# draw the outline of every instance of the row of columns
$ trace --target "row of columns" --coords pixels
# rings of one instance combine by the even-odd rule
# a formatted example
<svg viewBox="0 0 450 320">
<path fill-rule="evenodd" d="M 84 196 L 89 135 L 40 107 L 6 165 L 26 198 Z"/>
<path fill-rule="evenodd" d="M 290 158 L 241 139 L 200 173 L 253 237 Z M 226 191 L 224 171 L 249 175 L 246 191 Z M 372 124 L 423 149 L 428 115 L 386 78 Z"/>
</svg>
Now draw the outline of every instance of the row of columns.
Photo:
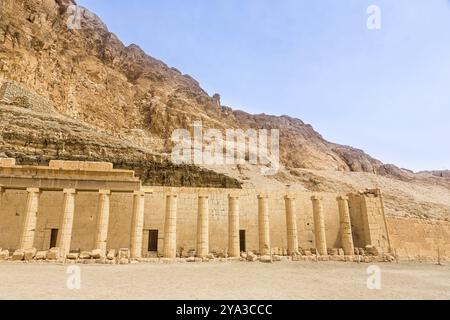
<svg viewBox="0 0 450 320">
<path fill-rule="evenodd" d="M 64 189 L 64 206 L 58 246 L 63 257 L 70 252 L 75 206 L 75 198 L 77 193 L 76 189 Z M 131 238 L 131 244 L 130 249 L 132 258 L 140 258 L 142 253 L 144 220 L 145 192 L 139 191 L 134 193 Z M 27 201 L 24 226 L 20 242 L 20 249 L 28 249 L 33 247 L 39 202 L 40 190 L 36 188 L 28 188 L 27 193 Z M 164 236 L 164 258 L 176 258 L 177 195 L 172 193 L 167 195 Z M 106 254 L 110 211 L 110 204 L 111 190 L 100 190 L 96 232 L 95 237 L 95 247 Z M 197 244 L 197 255 L 202 258 L 209 254 L 209 197 L 201 194 L 198 199 Z M 263 255 L 271 255 L 270 234 L 269 196 L 264 194 L 258 196 L 259 252 Z M 228 250 L 229 257 L 240 257 L 240 244 L 239 233 L 240 229 L 239 196 L 229 195 L 229 224 L 228 233 L 229 237 Z M 285 202 L 288 254 L 298 254 L 298 234 L 295 196 L 286 195 Z M 337 198 L 339 206 L 341 242 L 346 255 L 354 255 L 354 249 L 348 201 L 347 197 L 342 196 Z M 326 230 L 322 198 L 314 195 L 312 199 L 315 231 L 315 241 L 317 250 L 320 255 L 327 255 Z M 0 205 L 3 198 L 4 189 L 0 187 Z"/>
<path fill-rule="evenodd" d="M 176 235 L 177 213 L 177 194 L 168 194 L 166 200 L 166 212 L 164 236 L 164 257 L 172 259 L 176 257 Z M 240 218 L 239 197 L 234 195 L 230 195 L 228 201 L 228 253 L 229 257 L 240 257 Z M 209 254 L 209 199 L 207 195 L 199 195 L 198 200 L 197 231 L 197 256 L 202 258 Z M 259 240 L 259 252 L 263 255 L 271 255 L 270 232 L 269 195 L 262 194 L 258 196 L 258 218 Z M 285 203 L 287 234 L 288 255 L 295 255 L 299 253 L 299 248 L 296 207 L 296 198 L 292 195 L 285 196 Z M 325 220 L 323 205 L 323 198 L 319 196 L 311 197 L 313 208 L 315 241 L 316 247 L 319 254 L 324 256 L 328 255 L 327 248 Z M 347 197 L 341 196 L 337 198 L 339 208 L 341 241 L 345 255 L 354 255 L 354 249 L 348 201 Z"/>
<path fill-rule="evenodd" d="M 60 232 L 57 245 L 60 250 L 61 256 L 64 257 L 70 252 L 75 209 L 75 199 L 78 191 L 74 189 L 64 189 L 63 213 L 61 221 Z M 41 190 L 37 188 L 27 188 L 27 201 L 23 228 L 20 240 L 19 248 L 24 250 L 33 248 L 36 230 L 39 201 Z M 130 252 L 132 258 L 141 258 L 142 250 L 144 219 L 145 192 L 141 191 L 135 191 L 133 199 L 133 209 Z M 99 190 L 99 199 L 96 231 L 95 236 L 95 248 L 106 254 L 110 212 L 110 206 L 111 190 Z M 3 198 L 4 188 L 0 188 L 0 206 Z"/>
</svg>

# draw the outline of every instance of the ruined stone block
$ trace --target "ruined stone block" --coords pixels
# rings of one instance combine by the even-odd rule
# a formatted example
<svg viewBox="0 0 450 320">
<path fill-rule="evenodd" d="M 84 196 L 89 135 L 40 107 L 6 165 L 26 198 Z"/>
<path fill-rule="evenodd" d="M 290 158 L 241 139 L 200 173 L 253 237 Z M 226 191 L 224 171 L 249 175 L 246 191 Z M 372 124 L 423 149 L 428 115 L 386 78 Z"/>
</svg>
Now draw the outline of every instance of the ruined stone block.
<svg viewBox="0 0 450 320">
<path fill-rule="evenodd" d="M 24 250 L 17 250 L 13 253 L 12 260 L 13 261 L 22 261 L 24 258 L 25 254 Z"/>
<path fill-rule="evenodd" d="M 129 259 L 130 257 L 130 250 L 127 248 L 123 248 L 119 250 L 118 254 L 118 258 L 119 260 L 124 259 Z"/>
<path fill-rule="evenodd" d="M 47 251 L 40 251 L 36 253 L 35 260 L 41 261 L 42 260 L 46 260 L 47 256 Z"/>
<path fill-rule="evenodd" d="M 101 259 L 105 257 L 105 255 L 104 251 L 99 249 L 94 249 L 96 250 L 93 250 L 91 254 L 91 258 L 96 259 Z"/>
<path fill-rule="evenodd" d="M 9 251 L 7 250 L 0 250 L 0 261 L 4 261 L 8 259 L 9 259 Z"/>
<path fill-rule="evenodd" d="M 16 159 L 12 158 L 0 158 L 0 167 L 6 168 L 10 168 L 15 166 L 16 164 Z"/>
<path fill-rule="evenodd" d="M 273 262 L 272 257 L 268 255 L 263 255 L 265 256 L 261 256 L 259 260 L 260 262 L 265 263 L 271 263 Z"/>
<path fill-rule="evenodd" d="M 59 259 L 60 259 L 60 249 L 58 248 L 51 248 L 47 253 L 47 260 L 50 260 L 55 261 Z"/>
<path fill-rule="evenodd" d="M 107 259 L 110 260 L 114 260 L 116 256 L 116 250 L 112 249 L 113 250 L 109 250 L 107 255 Z"/>
<path fill-rule="evenodd" d="M 30 249 L 28 249 L 24 251 L 24 260 L 28 261 L 33 260 L 33 258 L 36 256 L 37 250 L 34 248 Z"/>
<path fill-rule="evenodd" d="M 79 257 L 79 258 L 84 260 L 91 259 L 91 253 L 86 251 L 82 251 Z"/>
<path fill-rule="evenodd" d="M 80 254 L 78 253 L 72 252 L 71 254 L 70 252 L 67 256 L 67 259 L 70 260 L 77 260 L 79 258 Z"/>
</svg>

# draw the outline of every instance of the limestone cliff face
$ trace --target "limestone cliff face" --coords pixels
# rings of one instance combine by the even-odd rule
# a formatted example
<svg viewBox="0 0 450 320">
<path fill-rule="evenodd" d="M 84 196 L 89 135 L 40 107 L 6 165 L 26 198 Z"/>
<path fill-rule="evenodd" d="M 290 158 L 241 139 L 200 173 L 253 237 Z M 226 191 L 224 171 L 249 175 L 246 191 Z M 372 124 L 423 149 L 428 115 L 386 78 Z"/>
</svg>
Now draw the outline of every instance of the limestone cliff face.
<svg viewBox="0 0 450 320">
<path fill-rule="evenodd" d="M 66 27 L 70 13 L 66 8 L 75 2 L 71 0 L 0 0 L 0 78 L 13 80 L 49 99 L 53 104 L 56 112 L 123 141 L 129 140 L 157 153 L 168 153 L 171 147 L 169 138 L 174 129 L 191 127 L 193 122 L 201 120 L 205 128 L 213 127 L 218 129 L 233 128 L 254 128 L 281 129 L 281 161 L 289 167 L 367 172 L 389 174 L 381 162 L 370 157 L 360 150 L 333 144 L 325 140 L 310 126 L 297 119 L 262 115 L 252 115 L 220 106 L 218 95 L 210 97 L 194 79 L 147 55 L 136 45 L 124 46 L 116 36 L 112 34 L 97 16 L 87 10 L 82 10 L 81 29 L 73 30 Z"/>
</svg>

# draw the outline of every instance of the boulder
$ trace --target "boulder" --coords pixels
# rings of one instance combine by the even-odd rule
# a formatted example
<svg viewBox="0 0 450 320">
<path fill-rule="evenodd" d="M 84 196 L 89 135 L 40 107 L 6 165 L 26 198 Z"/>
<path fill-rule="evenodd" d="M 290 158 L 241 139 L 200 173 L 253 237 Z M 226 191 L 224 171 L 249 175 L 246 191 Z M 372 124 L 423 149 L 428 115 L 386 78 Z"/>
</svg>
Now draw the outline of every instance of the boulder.
<svg viewBox="0 0 450 320">
<path fill-rule="evenodd" d="M 374 246 L 369 245 L 365 247 L 365 252 L 366 250 L 367 255 L 374 256 L 379 256 L 380 254 L 380 252 L 378 248 Z"/>
<path fill-rule="evenodd" d="M 24 258 L 25 254 L 24 250 L 20 250 L 20 249 L 14 252 L 12 257 L 12 261 L 22 261 Z"/>
<path fill-rule="evenodd" d="M 190 257 L 188 258 L 187 258 L 186 262 L 193 263 L 197 260 L 196 259 L 195 257 Z"/>
<path fill-rule="evenodd" d="M 273 261 L 276 262 L 281 262 L 283 259 L 283 257 L 278 255 L 274 255 L 272 258 Z"/>
<path fill-rule="evenodd" d="M 0 251 L 0 261 L 4 261 L 8 259 L 9 257 L 9 251 L 7 250 L 2 250 L 4 251 Z"/>
<path fill-rule="evenodd" d="M 60 249 L 58 248 L 51 248 L 47 253 L 47 260 L 51 260 L 54 261 L 58 260 L 60 257 Z"/>
<path fill-rule="evenodd" d="M 259 260 L 261 261 L 259 262 L 266 263 L 271 263 L 273 262 L 272 257 L 268 255 L 263 255 L 265 256 L 261 256 Z"/>
<path fill-rule="evenodd" d="M 119 261 L 119 262 L 121 265 L 125 265 L 130 263 L 129 259 L 125 258 L 121 258 Z"/>
<path fill-rule="evenodd" d="M 257 255 L 252 252 L 248 252 L 247 255 L 247 261 L 254 262 L 258 260 L 258 259 Z"/>
<path fill-rule="evenodd" d="M 42 261 L 42 260 L 46 260 L 47 256 L 47 251 L 40 251 L 36 253 L 35 260 Z"/>
<path fill-rule="evenodd" d="M 109 250 L 107 255 L 107 259 L 110 260 L 114 260 L 116 256 L 116 250 L 112 249 L 113 250 Z"/>
<path fill-rule="evenodd" d="M 343 249 L 341 248 L 339 249 L 337 250 L 339 250 L 338 254 L 341 256 L 345 256 L 345 253 Z"/>
<path fill-rule="evenodd" d="M 105 255 L 104 251 L 99 249 L 94 249 L 96 250 L 93 250 L 91 254 L 91 258 L 96 259 L 101 259 L 105 257 Z"/>
<path fill-rule="evenodd" d="M 124 259 L 129 259 L 130 257 L 130 250 L 127 248 L 121 248 L 118 253 L 118 256 L 119 260 Z"/>
<path fill-rule="evenodd" d="M 247 259 L 247 255 L 248 257 L 247 253 L 243 252 L 242 252 L 240 256 L 242 259 Z"/>
<path fill-rule="evenodd" d="M 34 260 L 32 259 L 36 256 L 37 250 L 38 249 L 33 248 L 29 249 L 28 249 L 24 251 L 24 260 L 29 261 Z"/>
<path fill-rule="evenodd" d="M 79 257 L 79 258 L 85 260 L 87 259 L 91 259 L 91 253 L 86 251 L 82 251 Z"/>
<path fill-rule="evenodd" d="M 70 260 L 77 260 L 79 258 L 80 254 L 75 252 L 71 252 L 73 253 L 69 253 L 67 256 L 67 259 Z"/>
<path fill-rule="evenodd" d="M 332 249 L 327 249 L 327 251 L 328 255 L 332 256 L 336 256 L 339 255 L 339 250 L 334 248 Z"/>
<path fill-rule="evenodd" d="M 303 255 L 306 256 L 310 257 L 314 254 L 309 250 L 303 250 Z"/>
</svg>

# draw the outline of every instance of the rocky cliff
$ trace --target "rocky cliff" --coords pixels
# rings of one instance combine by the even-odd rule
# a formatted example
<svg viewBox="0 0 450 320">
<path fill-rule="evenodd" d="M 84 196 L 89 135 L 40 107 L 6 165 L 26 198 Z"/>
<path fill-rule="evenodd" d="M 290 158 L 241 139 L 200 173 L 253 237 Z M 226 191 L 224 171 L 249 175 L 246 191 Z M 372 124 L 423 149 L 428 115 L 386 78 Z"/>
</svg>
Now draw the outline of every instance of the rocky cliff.
<svg viewBox="0 0 450 320">
<path fill-rule="evenodd" d="M 53 103 L 56 112 L 122 140 L 129 140 L 157 153 L 168 153 L 171 149 L 170 136 L 174 129 L 191 127 L 194 121 L 202 121 L 205 128 L 268 128 L 281 129 L 281 161 L 285 166 L 299 168 L 326 169 L 345 171 L 358 171 L 385 174 L 391 174 L 383 164 L 359 150 L 334 144 L 325 140 L 310 126 L 297 119 L 262 115 L 252 115 L 220 106 L 219 96 L 210 97 L 194 79 L 147 55 L 136 45 L 124 46 L 116 36 L 112 34 L 97 16 L 84 8 L 81 12 L 81 28 L 73 30 L 66 26 L 72 12 L 67 7 L 75 2 L 68 0 L 0 0 L 0 78 L 13 80 L 47 98 Z"/>
</svg>

